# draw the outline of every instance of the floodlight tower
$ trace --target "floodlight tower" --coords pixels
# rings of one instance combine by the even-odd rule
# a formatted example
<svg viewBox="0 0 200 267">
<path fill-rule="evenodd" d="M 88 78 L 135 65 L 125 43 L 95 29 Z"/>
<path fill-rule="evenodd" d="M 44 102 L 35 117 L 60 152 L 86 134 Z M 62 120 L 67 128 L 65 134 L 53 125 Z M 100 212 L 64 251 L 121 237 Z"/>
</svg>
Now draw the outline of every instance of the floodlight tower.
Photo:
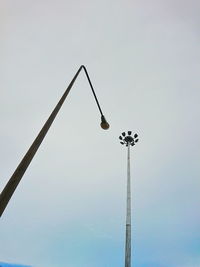
<svg viewBox="0 0 200 267">
<path fill-rule="evenodd" d="M 120 137 L 119 135 L 120 142 L 122 145 L 126 145 L 127 149 L 127 194 L 126 213 L 126 232 L 125 251 L 125 267 L 131 267 L 131 186 L 130 167 L 130 146 L 134 146 L 138 141 L 138 135 L 136 134 L 135 133 L 133 137 L 131 136 L 132 132 L 130 131 L 128 131 L 128 136 L 124 131 Z"/>
</svg>

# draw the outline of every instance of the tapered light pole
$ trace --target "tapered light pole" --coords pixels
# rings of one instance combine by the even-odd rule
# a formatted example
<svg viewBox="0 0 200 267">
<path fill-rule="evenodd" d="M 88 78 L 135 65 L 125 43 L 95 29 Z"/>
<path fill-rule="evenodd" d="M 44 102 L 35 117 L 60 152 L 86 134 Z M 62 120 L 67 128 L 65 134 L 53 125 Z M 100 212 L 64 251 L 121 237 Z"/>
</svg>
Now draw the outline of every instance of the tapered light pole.
<svg viewBox="0 0 200 267">
<path fill-rule="evenodd" d="M 74 83 L 80 72 L 83 69 L 85 73 L 91 88 L 94 97 L 98 108 L 101 115 L 101 127 L 104 129 L 108 129 L 109 125 L 106 120 L 105 117 L 102 112 L 99 102 L 97 98 L 86 68 L 82 65 L 80 67 L 72 80 L 61 98 L 52 112 L 44 125 L 36 138 L 23 158 L 13 174 L 3 190 L 0 195 L 0 216 L 2 215 L 6 207 L 14 192 L 22 178 L 25 172 L 32 160 L 48 131 L 55 118 L 64 102 Z"/>
<path fill-rule="evenodd" d="M 136 134 L 135 133 L 133 137 L 131 136 L 132 132 L 130 131 L 128 131 L 128 135 L 127 136 L 125 132 L 121 133 L 123 134 L 118 138 L 122 141 L 119 142 L 123 145 L 126 145 L 127 149 L 127 193 L 126 212 L 126 227 L 125 246 L 125 267 L 131 267 L 131 185 L 130 166 L 130 146 L 134 146 L 138 141 L 138 135 Z"/>
</svg>

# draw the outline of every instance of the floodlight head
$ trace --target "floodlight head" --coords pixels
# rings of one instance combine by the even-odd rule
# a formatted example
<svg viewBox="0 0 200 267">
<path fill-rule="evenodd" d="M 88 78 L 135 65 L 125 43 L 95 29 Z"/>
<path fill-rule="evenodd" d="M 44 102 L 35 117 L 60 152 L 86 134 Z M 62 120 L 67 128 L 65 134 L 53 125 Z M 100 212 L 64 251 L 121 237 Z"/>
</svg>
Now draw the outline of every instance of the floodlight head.
<svg viewBox="0 0 200 267">
<path fill-rule="evenodd" d="M 127 133 L 129 134 L 127 136 L 125 132 L 124 133 L 123 131 L 121 136 L 119 136 L 120 141 L 121 140 L 123 141 L 119 143 L 124 144 L 127 146 L 131 145 L 132 146 L 133 146 L 140 140 L 136 137 L 138 137 L 138 134 L 134 134 L 133 138 L 132 135 L 131 137 L 132 131 L 128 131 Z"/>
<path fill-rule="evenodd" d="M 102 114 L 101 119 L 101 124 L 100 124 L 102 129 L 106 130 L 109 129 L 110 126 L 109 125 L 104 116 Z"/>
</svg>

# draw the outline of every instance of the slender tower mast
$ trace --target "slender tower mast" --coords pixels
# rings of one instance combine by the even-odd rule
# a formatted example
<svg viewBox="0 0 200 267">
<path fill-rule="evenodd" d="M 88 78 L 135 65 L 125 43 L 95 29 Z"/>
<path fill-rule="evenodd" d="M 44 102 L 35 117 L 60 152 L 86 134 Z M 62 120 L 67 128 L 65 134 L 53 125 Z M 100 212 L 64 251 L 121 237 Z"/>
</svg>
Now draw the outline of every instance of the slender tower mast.
<svg viewBox="0 0 200 267">
<path fill-rule="evenodd" d="M 125 251 L 125 267 L 131 267 L 131 186 L 130 167 L 130 146 L 134 146 L 138 141 L 138 135 L 136 134 L 135 133 L 133 137 L 131 136 L 132 132 L 130 131 L 128 131 L 128 135 L 127 136 L 125 132 L 121 133 L 123 134 L 118 138 L 122 141 L 120 142 L 123 146 L 125 144 L 127 148 L 127 194 L 126 213 L 126 232 Z"/>
</svg>

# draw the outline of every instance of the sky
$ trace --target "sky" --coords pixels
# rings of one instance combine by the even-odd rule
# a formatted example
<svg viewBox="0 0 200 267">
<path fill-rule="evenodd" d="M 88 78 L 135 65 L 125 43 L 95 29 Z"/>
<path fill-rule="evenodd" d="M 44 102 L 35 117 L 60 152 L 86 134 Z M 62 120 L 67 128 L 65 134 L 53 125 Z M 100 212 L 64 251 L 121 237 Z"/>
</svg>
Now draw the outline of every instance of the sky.
<svg viewBox="0 0 200 267">
<path fill-rule="evenodd" d="M 199 160 L 200 132 L 199 119 L 200 75 L 199 29 L 200 21 L 199 16 L 200 2 L 196 0 L 134 0 L 100 0 L 56 0 L 25 0 L 0 0 L 0 19 L 0 73 L 1 79 L 0 102 L 0 167 L 1 173 L 0 190 L 2 190 L 81 64 L 86 66 L 104 113 L 110 124 L 110 129 L 104 132 L 100 127 L 100 117 L 84 72 L 80 73 L 70 93 L 51 128 L 14 194 L 0 221 L 0 266 L 63 267 L 124 267 L 125 212 L 126 196 L 126 148 L 120 145 L 118 138 L 121 132 L 130 130 L 139 134 L 140 141 L 131 150 L 132 206 L 132 267 L 200 267 L 200 220 L 199 205 L 200 199 Z"/>
</svg>

